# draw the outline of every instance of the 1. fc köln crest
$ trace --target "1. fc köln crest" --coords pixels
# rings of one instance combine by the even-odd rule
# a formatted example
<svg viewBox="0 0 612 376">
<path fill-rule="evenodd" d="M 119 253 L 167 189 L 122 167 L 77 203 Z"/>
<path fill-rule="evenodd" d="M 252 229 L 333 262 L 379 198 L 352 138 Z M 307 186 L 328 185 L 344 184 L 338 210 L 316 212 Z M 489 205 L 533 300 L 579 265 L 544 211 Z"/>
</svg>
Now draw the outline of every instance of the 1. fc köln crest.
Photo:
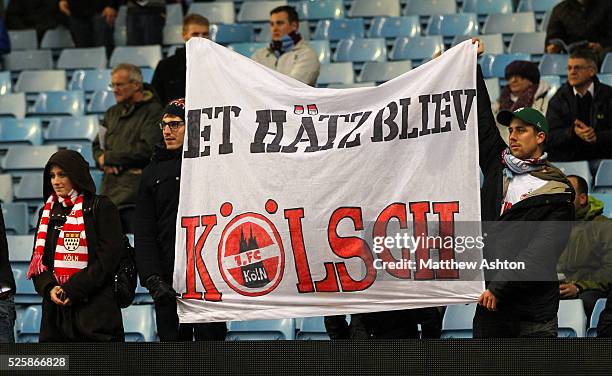
<svg viewBox="0 0 612 376">
<path fill-rule="evenodd" d="M 77 231 L 76 232 L 72 231 L 73 232 L 64 232 L 64 248 L 69 251 L 74 251 L 79 247 L 80 241 L 80 233 L 81 232 Z"/>
<path fill-rule="evenodd" d="M 228 224 L 222 234 L 218 250 L 219 267 L 222 277 L 231 288 L 238 293 L 247 296 L 261 296 L 273 291 L 282 279 L 285 257 L 282 242 L 277 230 L 272 222 L 262 215 L 254 213 L 246 213 L 237 216 Z"/>
</svg>

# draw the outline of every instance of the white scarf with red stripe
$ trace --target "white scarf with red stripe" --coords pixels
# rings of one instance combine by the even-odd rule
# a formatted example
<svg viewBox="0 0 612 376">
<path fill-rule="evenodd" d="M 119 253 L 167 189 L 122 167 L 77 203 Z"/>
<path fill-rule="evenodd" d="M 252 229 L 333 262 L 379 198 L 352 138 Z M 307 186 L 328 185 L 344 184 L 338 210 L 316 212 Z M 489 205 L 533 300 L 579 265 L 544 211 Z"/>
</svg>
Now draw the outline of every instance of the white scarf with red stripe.
<svg viewBox="0 0 612 376">
<path fill-rule="evenodd" d="M 88 253 L 82 209 L 83 203 L 83 195 L 72 189 L 68 197 L 59 197 L 55 194 L 51 195 L 46 202 L 43 211 L 37 234 L 33 256 L 26 276 L 29 280 L 32 276 L 38 275 L 47 270 L 42 261 L 45 246 L 49 220 L 51 211 L 55 202 L 58 201 L 65 207 L 72 207 L 72 210 L 68 216 L 60 232 L 55 250 L 54 265 L 54 274 L 55 278 L 60 285 L 65 283 L 73 274 L 88 266 Z"/>
</svg>

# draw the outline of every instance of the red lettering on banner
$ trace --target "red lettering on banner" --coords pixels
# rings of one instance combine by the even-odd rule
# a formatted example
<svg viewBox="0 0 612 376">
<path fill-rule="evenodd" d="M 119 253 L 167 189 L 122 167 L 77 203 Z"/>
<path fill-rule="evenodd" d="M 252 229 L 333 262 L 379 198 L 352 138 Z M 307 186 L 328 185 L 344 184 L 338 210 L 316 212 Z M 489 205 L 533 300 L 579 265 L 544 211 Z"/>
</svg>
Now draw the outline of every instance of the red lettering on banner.
<svg viewBox="0 0 612 376">
<path fill-rule="evenodd" d="M 396 218 L 399 222 L 400 229 L 407 229 L 407 220 L 406 205 L 402 203 L 393 203 L 383 210 L 378 217 L 374 226 L 372 237 L 373 239 L 377 237 L 387 237 L 387 228 L 391 219 Z M 405 279 L 411 279 L 411 272 L 409 268 L 401 268 L 399 269 L 385 269 L 385 271 L 396 278 Z M 378 257 L 384 262 L 395 263 L 400 260 L 395 259 L 388 248 L 383 245 L 383 251 L 379 253 Z M 408 261 L 410 260 L 410 250 L 406 248 L 402 248 L 402 259 Z"/>
<path fill-rule="evenodd" d="M 445 239 L 451 236 L 454 240 L 454 214 L 459 212 L 459 204 L 458 200 L 453 202 L 437 202 L 433 203 L 433 212 L 439 215 L 439 235 L 441 239 Z M 444 244 L 439 247 L 439 261 L 450 261 L 455 259 L 454 247 L 444 247 L 448 242 L 441 242 Z M 459 270 L 449 268 L 436 270 L 436 279 L 459 279 Z"/>
<path fill-rule="evenodd" d="M 299 293 L 309 293 L 314 292 L 314 288 L 311 274 L 305 249 L 301 220 L 304 216 L 304 208 L 297 208 L 295 209 L 286 209 L 284 212 L 284 216 L 288 221 L 289 230 L 294 258 L 295 267 L 298 280 L 297 287 Z"/>
<path fill-rule="evenodd" d="M 428 200 L 424 202 L 413 202 L 409 203 L 410 212 L 412 213 L 413 219 L 414 237 L 417 239 L 424 239 L 418 242 L 417 248 L 415 253 L 416 257 L 416 266 L 417 270 L 414 277 L 415 280 L 429 280 L 434 279 L 434 272 L 429 268 L 420 268 L 422 259 L 425 263 L 430 257 L 430 250 L 427 239 L 427 220 L 426 216 L 430 209 L 430 204 Z"/>
</svg>

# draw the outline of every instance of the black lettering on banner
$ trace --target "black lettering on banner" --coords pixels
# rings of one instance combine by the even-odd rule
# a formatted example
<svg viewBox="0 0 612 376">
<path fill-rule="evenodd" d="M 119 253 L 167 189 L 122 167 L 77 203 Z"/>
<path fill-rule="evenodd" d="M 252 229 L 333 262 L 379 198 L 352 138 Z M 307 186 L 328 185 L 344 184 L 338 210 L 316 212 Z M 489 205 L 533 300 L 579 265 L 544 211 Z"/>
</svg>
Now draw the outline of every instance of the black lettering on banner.
<svg viewBox="0 0 612 376">
<path fill-rule="evenodd" d="M 223 107 L 215 107 L 215 118 L 218 118 L 220 113 L 223 113 L 223 121 L 222 140 L 222 144 L 219 145 L 219 154 L 229 154 L 233 152 L 233 144 L 230 142 L 231 138 L 230 134 L 231 126 L 231 113 L 233 113 L 234 117 L 238 117 L 241 111 L 241 108 L 234 106 L 225 106 Z"/>
<path fill-rule="evenodd" d="M 312 117 L 302 117 L 302 121 L 295 139 L 289 146 L 283 146 L 280 152 L 287 153 L 293 153 L 297 151 L 296 145 L 300 142 L 305 141 L 310 141 L 310 146 L 306 147 L 305 152 L 312 152 L 319 151 L 320 147 L 318 144 L 318 140 L 315 128 Z M 308 138 L 303 140 L 302 137 L 305 131 Z"/>
<path fill-rule="evenodd" d="M 280 143 L 283 136 L 283 127 L 286 122 L 286 111 L 282 110 L 258 110 L 256 113 L 256 120 L 258 126 L 254 136 L 254 139 L 250 146 L 251 153 L 278 152 L 282 149 Z M 275 137 L 270 144 L 264 144 L 265 139 L 268 134 L 275 135 Z M 276 125 L 276 133 L 269 132 L 270 124 L 273 121 Z"/>
<path fill-rule="evenodd" d="M 420 102 L 422 106 L 422 126 L 421 131 L 419 135 L 420 136 L 428 135 L 432 133 L 432 130 L 428 128 L 429 118 L 429 111 L 430 95 L 423 95 L 419 96 L 419 102 Z"/>
<path fill-rule="evenodd" d="M 453 103 L 459 127 L 462 131 L 466 129 L 467 123 L 471 109 L 473 100 L 476 95 L 476 89 L 467 89 L 465 90 L 455 90 L 450 92 L 453 98 Z M 461 96 L 462 93 L 467 95 L 465 106 L 465 109 L 462 109 Z"/>
<path fill-rule="evenodd" d="M 200 134 L 203 141 L 210 142 L 211 132 L 211 124 L 204 126 Z M 213 119 L 212 114 L 212 107 L 202 109 L 202 113 L 208 116 L 208 119 L 211 120 Z M 210 154 L 210 146 L 205 146 L 203 152 L 202 150 L 201 156 L 209 156 Z"/>
<path fill-rule="evenodd" d="M 349 137 L 359 128 L 362 126 L 369 117 L 373 111 L 367 111 L 363 113 L 362 112 L 356 113 L 351 114 L 350 123 L 354 122 L 357 117 L 361 115 L 361 117 L 357 125 L 347 134 L 342 138 L 337 148 L 346 148 L 358 146 L 360 145 L 360 133 L 356 133 L 354 139 L 348 142 Z"/>
<path fill-rule="evenodd" d="M 396 102 L 391 102 L 385 107 L 389 109 L 389 116 L 383 120 L 385 108 L 382 109 L 378 112 L 374 121 L 373 134 L 372 139 L 371 137 L 372 142 L 390 141 L 396 138 L 399 132 L 399 129 L 395 119 L 398 113 L 398 106 Z M 388 126 L 389 130 L 389 134 L 383 139 L 383 123 Z"/>
<path fill-rule="evenodd" d="M 447 132 L 451 130 L 451 125 L 450 120 L 446 122 L 443 128 L 441 126 L 441 115 L 447 116 L 447 118 L 451 116 L 450 105 L 450 93 L 451 92 L 447 91 L 441 94 L 436 94 L 432 95 L 432 102 L 436 104 L 435 113 L 435 118 L 434 127 L 431 133 L 436 133 Z M 447 102 L 442 110 L 442 100 Z"/>
<path fill-rule="evenodd" d="M 412 138 L 416 138 L 418 135 L 418 128 L 413 128 L 408 135 L 408 126 L 409 106 L 411 103 L 411 98 L 402 98 L 399 102 L 401 107 L 402 115 L 402 126 L 401 124 L 402 129 L 400 135 L 400 139 Z"/>
<path fill-rule="evenodd" d="M 195 158 L 199 157 L 200 143 L 200 128 L 201 109 L 195 110 L 189 110 L 187 114 L 187 149 L 184 153 L 184 158 Z"/>
<path fill-rule="evenodd" d="M 342 116 L 345 120 L 345 122 L 349 122 L 350 115 L 346 114 L 347 115 L 321 115 L 319 118 L 319 122 L 329 118 L 328 123 L 328 139 L 326 143 L 320 150 L 327 150 L 333 148 L 336 137 L 337 136 L 338 120 Z"/>
</svg>

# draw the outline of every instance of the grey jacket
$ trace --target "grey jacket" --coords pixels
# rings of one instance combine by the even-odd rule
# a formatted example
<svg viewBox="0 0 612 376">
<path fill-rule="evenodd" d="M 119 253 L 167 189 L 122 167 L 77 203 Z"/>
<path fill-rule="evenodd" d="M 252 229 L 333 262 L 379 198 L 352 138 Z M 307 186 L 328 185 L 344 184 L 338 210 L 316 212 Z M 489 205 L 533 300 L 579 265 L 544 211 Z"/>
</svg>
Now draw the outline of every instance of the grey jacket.
<svg viewBox="0 0 612 376">
<path fill-rule="evenodd" d="M 272 50 L 268 47 L 263 48 L 255 52 L 252 57 L 253 60 L 267 67 L 294 78 L 309 85 L 314 86 L 319 75 L 320 64 L 316 53 L 308 43 L 301 39 L 290 51 L 286 52 L 277 58 Z"/>
</svg>

